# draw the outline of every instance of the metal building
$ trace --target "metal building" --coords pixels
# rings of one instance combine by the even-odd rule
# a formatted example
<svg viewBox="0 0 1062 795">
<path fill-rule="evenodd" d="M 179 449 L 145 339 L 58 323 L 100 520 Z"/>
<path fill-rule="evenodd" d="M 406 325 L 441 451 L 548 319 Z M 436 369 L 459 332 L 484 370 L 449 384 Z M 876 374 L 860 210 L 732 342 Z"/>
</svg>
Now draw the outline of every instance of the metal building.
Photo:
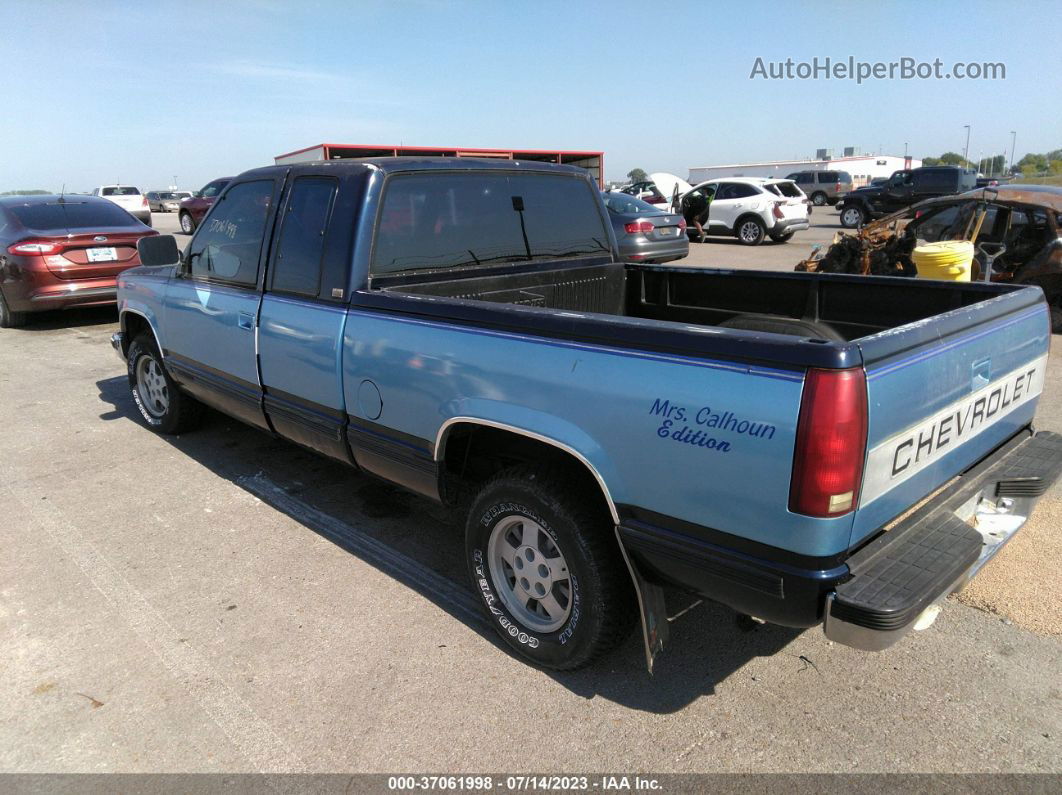
<svg viewBox="0 0 1062 795">
<path fill-rule="evenodd" d="M 890 176 L 894 171 L 919 167 L 923 161 L 909 157 L 884 155 L 858 155 L 828 159 L 812 159 L 762 162 L 713 166 L 690 167 L 688 181 L 694 185 L 709 179 L 740 176 L 751 177 L 782 178 L 799 171 L 840 170 L 847 171 L 852 177 L 855 186 L 867 185 L 873 178 Z"/>
<path fill-rule="evenodd" d="M 588 170 L 599 185 L 603 187 L 603 152 L 594 151 L 545 150 L 492 149 L 461 147 L 379 146 L 373 145 L 323 143 L 276 156 L 275 164 L 279 165 L 321 160 L 352 159 L 388 156 L 433 156 L 495 158 L 554 163 L 574 165 Z"/>
</svg>

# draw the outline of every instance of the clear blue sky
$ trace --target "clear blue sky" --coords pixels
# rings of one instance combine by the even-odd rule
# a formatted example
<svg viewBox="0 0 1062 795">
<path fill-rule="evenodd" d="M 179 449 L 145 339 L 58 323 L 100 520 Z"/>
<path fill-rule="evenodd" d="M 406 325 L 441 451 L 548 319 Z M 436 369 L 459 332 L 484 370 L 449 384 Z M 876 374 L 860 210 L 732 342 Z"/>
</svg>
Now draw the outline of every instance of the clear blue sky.
<svg viewBox="0 0 1062 795">
<path fill-rule="evenodd" d="M 915 157 L 963 150 L 966 123 L 972 126 L 970 157 L 1002 151 L 1017 130 L 1017 156 L 1062 147 L 1061 56 L 1056 40 L 1062 17 L 1058 2 L 732 2 L 470 2 L 371 0 L 364 2 L 58 2 L 0 2 L 3 55 L 0 190 L 27 188 L 82 190 L 119 179 L 148 189 L 169 184 L 175 174 L 183 187 L 196 188 L 212 178 L 272 162 L 273 155 L 321 142 L 605 150 L 606 177 L 619 178 L 633 167 L 685 173 L 690 166 L 812 155 L 818 146 L 902 154 L 905 141 Z M 769 81 L 748 79 L 757 55 L 768 61 L 851 56 L 864 61 L 890 61 L 905 56 L 928 61 L 1003 61 L 1005 81 Z"/>
</svg>

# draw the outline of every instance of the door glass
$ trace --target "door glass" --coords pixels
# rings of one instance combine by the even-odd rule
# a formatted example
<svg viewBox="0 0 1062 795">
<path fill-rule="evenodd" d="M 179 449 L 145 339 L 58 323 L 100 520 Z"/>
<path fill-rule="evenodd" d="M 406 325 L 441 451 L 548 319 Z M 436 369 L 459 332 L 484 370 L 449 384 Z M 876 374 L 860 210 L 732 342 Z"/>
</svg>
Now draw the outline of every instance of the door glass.
<svg viewBox="0 0 1062 795">
<path fill-rule="evenodd" d="M 261 180 L 236 185 L 220 200 L 194 238 L 189 250 L 191 273 L 194 278 L 250 286 L 257 284 L 258 269 L 262 238 L 274 185 L 272 180 Z"/>
<path fill-rule="evenodd" d="M 287 292 L 316 297 L 319 290 L 321 261 L 325 239 L 325 234 L 337 189 L 337 183 L 335 179 L 313 177 L 296 179 L 286 206 L 276 258 L 273 267 L 271 289 L 280 292 Z"/>
</svg>

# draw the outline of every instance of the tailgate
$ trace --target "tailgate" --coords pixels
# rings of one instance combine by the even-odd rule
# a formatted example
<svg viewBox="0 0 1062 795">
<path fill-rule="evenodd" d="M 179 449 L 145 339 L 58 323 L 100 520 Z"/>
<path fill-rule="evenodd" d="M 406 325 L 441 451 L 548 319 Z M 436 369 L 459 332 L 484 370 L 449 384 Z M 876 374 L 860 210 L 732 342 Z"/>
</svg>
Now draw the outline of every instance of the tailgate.
<svg viewBox="0 0 1062 795">
<path fill-rule="evenodd" d="M 780 207 L 783 215 L 786 220 L 807 220 L 807 206 L 803 200 L 795 199 L 788 199 L 781 202 Z"/>
<path fill-rule="evenodd" d="M 1032 420 L 1044 382 L 1049 340 L 1049 314 L 1039 290 L 1024 289 L 859 340 L 867 373 L 869 422 L 866 463 L 858 510 L 854 520 L 851 544 L 855 545 L 991 452 Z"/>
</svg>

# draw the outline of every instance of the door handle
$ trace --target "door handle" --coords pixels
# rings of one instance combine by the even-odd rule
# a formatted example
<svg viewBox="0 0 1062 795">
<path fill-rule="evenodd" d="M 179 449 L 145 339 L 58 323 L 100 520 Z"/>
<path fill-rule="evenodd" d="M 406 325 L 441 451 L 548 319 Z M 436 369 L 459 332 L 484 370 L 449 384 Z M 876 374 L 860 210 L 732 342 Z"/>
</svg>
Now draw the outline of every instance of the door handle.
<svg viewBox="0 0 1062 795">
<path fill-rule="evenodd" d="M 243 329 L 249 330 L 253 330 L 254 326 L 254 315 L 252 314 L 240 312 L 238 315 L 238 326 Z"/>
</svg>

